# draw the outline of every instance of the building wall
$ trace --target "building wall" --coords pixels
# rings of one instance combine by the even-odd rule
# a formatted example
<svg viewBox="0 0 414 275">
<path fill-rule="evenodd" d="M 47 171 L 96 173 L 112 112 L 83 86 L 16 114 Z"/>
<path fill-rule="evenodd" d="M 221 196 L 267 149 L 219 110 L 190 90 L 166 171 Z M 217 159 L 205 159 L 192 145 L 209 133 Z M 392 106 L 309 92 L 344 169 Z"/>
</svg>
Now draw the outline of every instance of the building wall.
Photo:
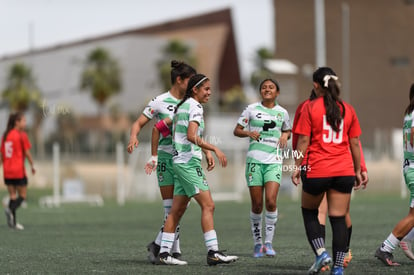
<svg viewBox="0 0 414 275">
<path fill-rule="evenodd" d="M 408 103 L 408 94 L 410 86 L 413 81 L 414 65 L 414 54 L 412 50 L 414 27 L 412 20 L 414 16 L 414 5 L 408 5 L 406 0 L 350 0 L 346 1 L 338 0 L 325 1 L 326 31 L 327 65 L 333 68 L 342 80 L 344 75 L 342 52 L 343 48 L 342 29 L 342 5 L 347 2 L 350 12 L 349 67 L 349 87 L 343 87 L 348 83 L 342 83 L 343 91 L 349 89 L 350 102 L 355 108 L 363 130 L 362 141 L 368 147 L 381 146 L 381 143 L 389 141 L 389 134 L 392 128 L 402 128 L 403 112 Z M 303 69 L 307 64 L 315 68 L 315 46 L 314 1 L 306 0 L 273 0 L 276 17 L 275 23 L 276 57 L 288 59 Z M 308 97 L 312 86 L 310 77 L 303 72 L 295 77 L 298 83 L 299 97 L 298 103 Z M 385 133 L 383 139 L 376 136 L 381 133 Z"/>
</svg>

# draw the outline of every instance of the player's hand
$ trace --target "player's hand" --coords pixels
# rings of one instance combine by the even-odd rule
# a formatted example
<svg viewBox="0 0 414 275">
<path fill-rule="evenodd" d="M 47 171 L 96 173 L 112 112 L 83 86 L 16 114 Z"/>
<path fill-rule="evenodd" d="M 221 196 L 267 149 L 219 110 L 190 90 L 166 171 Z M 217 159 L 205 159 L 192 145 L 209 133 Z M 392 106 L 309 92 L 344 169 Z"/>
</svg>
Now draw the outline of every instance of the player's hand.
<svg viewBox="0 0 414 275">
<path fill-rule="evenodd" d="M 36 171 L 34 167 L 31 167 L 32 174 L 35 175 Z"/>
<path fill-rule="evenodd" d="M 294 169 L 294 170 L 291 177 L 292 183 L 296 186 L 298 186 L 300 183 L 300 178 L 301 170 L 299 169 Z"/>
<path fill-rule="evenodd" d="M 152 172 L 156 170 L 157 166 L 158 157 L 156 156 L 151 156 L 147 163 L 146 164 L 144 168 L 145 171 L 147 175 L 151 175 Z"/>
<path fill-rule="evenodd" d="M 279 148 L 286 148 L 287 146 L 287 136 L 283 135 L 282 135 L 279 140 L 279 144 L 278 142 Z"/>
<path fill-rule="evenodd" d="M 361 188 L 362 184 L 362 180 L 361 173 L 356 173 L 355 177 L 356 177 L 354 185 L 354 190 L 359 190 Z"/>
<path fill-rule="evenodd" d="M 135 137 L 131 137 L 129 141 L 129 143 L 127 147 L 127 149 L 128 153 L 132 153 L 135 147 L 136 148 L 137 148 L 139 143 L 138 139 Z"/>
<path fill-rule="evenodd" d="M 227 159 L 225 155 L 222 151 L 217 148 L 216 147 L 215 151 L 214 151 L 218 159 L 220 164 L 222 167 L 226 167 L 227 165 Z"/>
<path fill-rule="evenodd" d="M 208 167 L 207 165 L 207 171 L 210 171 L 214 169 L 215 165 L 215 161 L 213 156 L 212 155 L 210 151 L 209 151 L 205 154 L 207 163 Z"/>
<path fill-rule="evenodd" d="M 369 180 L 368 175 L 366 171 L 362 171 L 364 172 L 361 172 L 361 176 L 362 182 L 361 180 L 362 189 L 366 189 L 367 185 Z"/>
<path fill-rule="evenodd" d="M 260 137 L 260 133 L 256 132 L 258 131 L 252 131 L 254 132 L 249 132 L 248 136 L 253 139 L 258 141 Z"/>
</svg>

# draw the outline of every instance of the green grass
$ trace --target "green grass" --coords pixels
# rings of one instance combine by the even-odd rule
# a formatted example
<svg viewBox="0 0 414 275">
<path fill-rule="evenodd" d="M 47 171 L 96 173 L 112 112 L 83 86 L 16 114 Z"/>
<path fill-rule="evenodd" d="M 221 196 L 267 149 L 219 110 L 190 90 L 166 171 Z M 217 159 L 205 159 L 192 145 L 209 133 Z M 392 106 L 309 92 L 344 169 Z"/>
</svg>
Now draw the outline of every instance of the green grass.
<svg viewBox="0 0 414 275">
<path fill-rule="evenodd" d="M 279 215 L 274 242 L 274 247 L 278 253 L 275 258 L 267 258 L 255 259 L 251 256 L 253 243 L 250 231 L 249 214 L 249 202 L 216 202 L 215 222 L 220 248 L 240 257 L 236 263 L 212 267 L 206 265 L 206 251 L 200 225 L 200 210 L 196 203 L 192 202 L 181 223 L 181 245 L 184 259 L 190 262 L 188 266 L 175 267 L 167 266 L 156 266 L 147 262 L 146 246 L 155 236 L 161 224 L 162 213 L 161 202 L 129 202 L 123 207 L 118 207 L 114 202 L 106 201 L 104 207 L 92 207 L 85 205 L 68 205 L 58 208 L 40 208 L 37 202 L 39 191 L 29 189 L 28 208 L 19 210 L 18 218 L 25 226 L 25 231 L 14 231 L 7 228 L 4 216 L 0 228 L 0 274 L 202 274 L 305 274 L 315 258 L 306 239 L 299 203 L 284 197 L 279 198 Z M 373 256 L 376 248 L 388 235 L 394 226 L 408 211 L 408 202 L 397 197 L 374 196 L 365 191 L 352 200 L 351 211 L 353 226 L 352 247 L 354 258 L 345 274 L 413 274 L 414 263 L 404 256 L 400 249 L 396 250 L 395 257 L 403 266 L 397 267 L 386 267 Z M 328 225 L 327 238 L 327 246 L 330 251 L 331 237 L 330 230 Z M 0 195 L 5 196 L 4 189 Z"/>
</svg>

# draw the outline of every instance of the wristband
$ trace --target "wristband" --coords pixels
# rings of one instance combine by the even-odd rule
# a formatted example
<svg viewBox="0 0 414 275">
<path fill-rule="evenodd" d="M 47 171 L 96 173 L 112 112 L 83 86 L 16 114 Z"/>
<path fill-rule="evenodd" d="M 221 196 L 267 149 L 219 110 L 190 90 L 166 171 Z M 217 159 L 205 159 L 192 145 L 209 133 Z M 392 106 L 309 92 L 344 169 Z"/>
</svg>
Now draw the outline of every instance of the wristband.
<svg viewBox="0 0 414 275">
<path fill-rule="evenodd" d="M 171 132 L 168 126 L 164 120 L 161 120 L 155 124 L 155 127 L 159 130 L 163 137 L 165 137 L 171 134 Z"/>
</svg>

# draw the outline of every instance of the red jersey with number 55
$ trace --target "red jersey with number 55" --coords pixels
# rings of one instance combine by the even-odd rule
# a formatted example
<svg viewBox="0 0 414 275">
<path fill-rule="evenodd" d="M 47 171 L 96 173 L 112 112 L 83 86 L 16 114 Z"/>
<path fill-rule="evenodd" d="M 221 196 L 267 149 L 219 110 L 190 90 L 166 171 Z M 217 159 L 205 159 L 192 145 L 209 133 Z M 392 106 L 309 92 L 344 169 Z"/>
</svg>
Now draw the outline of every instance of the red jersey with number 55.
<svg viewBox="0 0 414 275">
<path fill-rule="evenodd" d="M 25 169 L 24 165 L 25 155 L 24 151 L 31 149 L 31 145 L 25 132 L 21 132 L 13 128 L 8 134 L 5 141 L 3 139 L 1 146 L 1 150 L 3 166 L 3 173 L 5 179 L 21 179 L 26 176 Z"/>
<path fill-rule="evenodd" d="M 327 121 L 323 97 L 320 97 L 308 103 L 305 107 L 302 114 L 299 119 L 295 132 L 297 135 L 311 136 L 310 144 L 308 148 L 308 164 L 307 178 L 313 178 L 324 177 L 347 176 L 355 175 L 352 157 L 350 149 L 349 138 L 360 137 L 361 131 L 357 116 L 352 106 L 344 102 L 345 110 L 345 116 L 341 122 L 339 132 L 334 131 Z"/>
</svg>

